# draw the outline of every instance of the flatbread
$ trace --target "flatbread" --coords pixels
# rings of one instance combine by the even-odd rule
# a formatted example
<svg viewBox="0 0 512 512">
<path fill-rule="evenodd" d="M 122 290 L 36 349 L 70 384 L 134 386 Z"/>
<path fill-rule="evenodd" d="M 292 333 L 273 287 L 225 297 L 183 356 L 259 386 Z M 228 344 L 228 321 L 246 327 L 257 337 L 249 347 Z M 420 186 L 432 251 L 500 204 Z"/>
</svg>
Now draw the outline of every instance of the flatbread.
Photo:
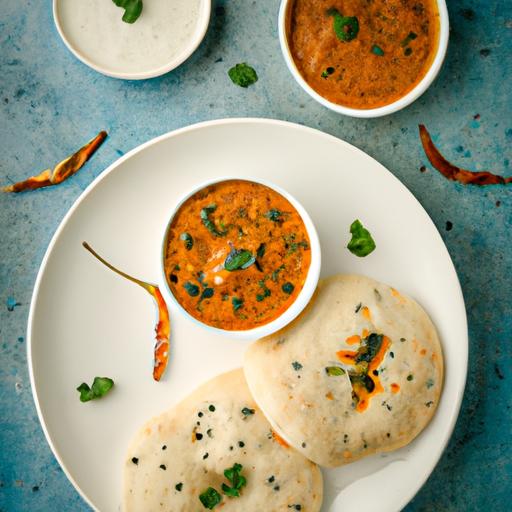
<svg viewBox="0 0 512 512">
<path fill-rule="evenodd" d="M 135 437 L 128 451 L 124 469 L 124 512 L 178 511 L 199 512 L 206 509 L 199 500 L 199 495 L 209 487 L 215 488 L 222 496 L 222 502 L 213 510 L 250 512 L 294 510 L 317 512 L 321 508 L 323 490 L 322 477 L 319 468 L 291 447 L 283 446 L 283 441 L 272 435 L 271 427 L 251 397 L 241 368 L 214 378 L 200 387 L 175 407 L 145 424 Z M 236 462 L 243 466 L 240 474 L 246 478 L 247 484 L 240 491 L 240 497 L 228 497 L 221 492 L 222 483 L 231 486 L 223 471 L 233 467 Z"/>
<path fill-rule="evenodd" d="M 375 453 L 394 450 L 411 442 L 426 426 L 436 410 L 442 388 L 443 364 L 441 347 L 435 327 L 425 312 L 416 302 L 386 285 L 364 276 L 352 275 L 338 275 L 321 282 L 313 301 L 299 318 L 285 329 L 252 344 L 246 353 L 244 371 L 250 389 L 256 401 L 276 431 L 289 443 L 311 460 L 322 466 L 335 467 Z"/>
</svg>

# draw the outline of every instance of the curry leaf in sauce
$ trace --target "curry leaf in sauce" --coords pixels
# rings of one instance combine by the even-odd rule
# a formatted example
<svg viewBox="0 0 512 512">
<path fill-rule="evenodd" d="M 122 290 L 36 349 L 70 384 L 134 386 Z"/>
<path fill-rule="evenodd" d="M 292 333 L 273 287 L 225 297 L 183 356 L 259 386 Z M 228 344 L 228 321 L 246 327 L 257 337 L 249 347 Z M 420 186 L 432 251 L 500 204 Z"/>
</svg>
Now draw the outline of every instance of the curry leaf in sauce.
<svg viewBox="0 0 512 512">
<path fill-rule="evenodd" d="M 217 204 L 211 204 L 201 209 L 200 216 L 203 224 L 210 232 L 212 234 L 217 237 L 221 237 L 227 235 L 227 230 L 218 230 L 213 220 L 211 220 L 210 216 L 217 208 Z"/>
<path fill-rule="evenodd" d="M 329 15 L 333 17 L 333 25 L 335 33 L 339 40 L 346 42 L 351 41 L 357 37 L 359 30 L 359 23 L 357 17 L 345 16 L 341 15 L 336 9 L 330 9 L 328 12 Z"/>
<path fill-rule="evenodd" d="M 224 264 L 224 268 L 228 271 L 232 271 L 245 269 L 255 263 L 256 259 L 253 254 L 249 250 L 243 249 L 236 249 L 232 247 L 230 252 L 226 258 Z"/>
<path fill-rule="evenodd" d="M 289 294 L 293 293 L 294 289 L 295 288 L 293 284 L 289 282 L 282 284 L 282 291 L 287 294 Z"/>
<path fill-rule="evenodd" d="M 187 281 L 183 286 L 187 292 L 191 297 L 195 297 L 199 295 L 200 290 L 198 286 L 194 284 Z"/>
<path fill-rule="evenodd" d="M 185 232 L 180 235 L 180 240 L 184 241 L 185 248 L 190 251 L 193 247 L 193 243 L 194 244 L 193 238 L 190 234 Z"/>
<path fill-rule="evenodd" d="M 359 220 L 355 220 L 350 227 L 350 233 L 353 235 L 347 247 L 352 253 L 359 257 L 364 257 L 370 254 L 377 247 L 370 233 L 362 224 Z"/>
<path fill-rule="evenodd" d="M 373 54 L 374 54 L 381 57 L 384 56 L 384 52 L 382 48 L 381 47 L 377 45 L 373 45 L 372 50 L 371 50 Z"/>
<path fill-rule="evenodd" d="M 232 300 L 233 310 L 236 311 L 240 309 L 243 305 L 244 303 L 243 299 L 241 299 L 237 297 L 233 297 Z"/>
</svg>

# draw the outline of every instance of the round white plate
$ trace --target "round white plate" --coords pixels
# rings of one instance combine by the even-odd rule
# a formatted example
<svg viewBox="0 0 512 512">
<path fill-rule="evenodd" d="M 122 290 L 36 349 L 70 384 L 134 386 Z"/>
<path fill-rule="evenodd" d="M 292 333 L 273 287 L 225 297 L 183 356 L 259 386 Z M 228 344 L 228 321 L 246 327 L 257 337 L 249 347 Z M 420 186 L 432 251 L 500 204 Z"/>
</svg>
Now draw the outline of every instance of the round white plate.
<svg viewBox="0 0 512 512">
<path fill-rule="evenodd" d="M 142 13 L 133 24 L 122 22 L 124 9 L 117 7 L 112 0 L 53 0 L 53 15 L 57 30 L 63 41 L 74 56 L 93 69 L 108 76 L 125 79 L 146 79 L 161 75 L 179 66 L 194 52 L 203 39 L 209 24 L 211 8 L 211 0 L 144 0 Z"/>
<path fill-rule="evenodd" d="M 71 482 L 90 505 L 103 512 L 118 511 L 121 496 L 123 460 L 130 438 L 143 422 L 179 401 L 202 382 L 225 370 L 240 366 L 247 343 L 219 337 L 187 319 L 171 303 L 172 347 L 170 364 L 162 383 L 151 380 L 155 311 L 149 294 L 100 265 L 80 245 L 86 239 L 101 255 L 131 274 L 153 282 L 158 281 L 160 239 L 172 205 L 195 184 L 224 174 L 260 178 L 278 184 L 297 198 L 309 212 L 319 232 L 323 258 L 322 275 L 340 272 L 363 273 L 391 284 L 418 300 L 432 316 L 442 338 L 447 376 L 439 409 L 429 427 L 408 447 L 384 456 L 374 456 L 325 473 L 325 510 L 398 511 L 414 496 L 434 468 L 452 432 L 461 402 L 466 377 L 468 341 L 464 302 L 454 267 L 440 236 L 426 212 L 408 190 L 380 164 L 351 145 L 313 129 L 279 121 L 256 119 L 230 119 L 199 124 L 161 136 L 126 154 L 100 175 L 86 190 L 64 218 L 46 252 L 35 287 L 28 324 L 28 356 L 34 398 L 48 442 Z M 357 217 L 370 229 L 378 248 L 366 258 L 356 258 L 346 248 L 350 223 Z M 108 397 L 97 402 L 81 403 L 75 388 L 83 381 L 90 383 L 95 376 L 111 376 L 117 385 Z"/>
</svg>

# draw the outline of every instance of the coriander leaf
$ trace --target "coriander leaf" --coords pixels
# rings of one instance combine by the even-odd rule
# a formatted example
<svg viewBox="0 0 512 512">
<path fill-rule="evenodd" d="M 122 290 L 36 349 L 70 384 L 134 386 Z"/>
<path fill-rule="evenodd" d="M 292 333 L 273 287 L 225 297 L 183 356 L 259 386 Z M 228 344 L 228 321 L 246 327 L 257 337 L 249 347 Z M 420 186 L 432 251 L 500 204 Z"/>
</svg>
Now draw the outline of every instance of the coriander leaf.
<svg viewBox="0 0 512 512">
<path fill-rule="evenodd" d="M 234 497 L 240 497 L 240 489 L 247 484 L 246 478 L 239 473 L 243 468 L 242 464 L 235 463 L 233 467 L 229 468 L 224 471 L 224 475 L 229 481 L 232 485 L 231 487 L 224 483 L 222 485 L 222 490 L 227 496 Z"/>
<path fill-rule="evenodd" d="M 125 12 L 121 20 L 132 25 L 139 17 L 142 11 L 143 7 L 143 0 L 113 0 L 116 6 L 123 8 Z"/>
<path fill-rule="evenodd" d="M 292 283 L 288 282 L 282 285 L 282 291 L 287 294 L 289 294 L 293 293 L 294 289 L 294 285 Z"/>
<path fill-rule="evenodd" d="M 339 40 L 344 42 L 348 42 L 356 38 L 358 34 L 359 30 L 359 23 L 357 17 L 342 16 L 336 9 L 331 9 L 328 11 L 328 15 L 332 16 L 334 20 L 333 22 L 333 26 L 335 33 Z"/>
<path fill-rule="evenodd" d="M 82 383 L 79 387 L 75 388 L 80 392 L 80 400 L 83 402 L 87 402 L 91 400 L 98 399 L 102 397 L 108 393 L 113 386 L 115 382 L 111 379 L 106 377 L 95 377 L 91 388 L 86 383 Z"/>
<path fill-rule="evenodd" d="M 214 289 L 212 288 L 205 288 L 202 293 L 201 295 L 201 299 L 207 299 L 213 297 L 214 293 Z"/>
<path fill-rule="evenodd" d="M 241 299 L 237 297 L 233 297 L 232 300 L 233 310 L 236 311 L 242 307 L 244 302 L 243 299 Z"/>
<path fill-rule="evenodd" d="M 184 243 L 186 250 L 190 251 L 193 247 L 194 241 L 191 235 L 190 234 L 185 232 L 180 235 L 180 240 L 184 241 Z"/>
<path fill-rule="evenodd" d="M 255 83 L 258 79 L 256 71 L 250 66 L 245 63 L 238 63 L 228 71 L 228 74 L 233 83 L 242 87 L 245 88 Z"/>
<path fill-rule="evenodd" d="M 296 361 L 294 361 L 293 363 L 292 361 L 292 366 L 295 371 L 298 371 L 302 369 L 303 367 L 304 366 L 300 363 Z"/>
<path fill-rule="evenodd" d="M 211 232 L 214 236 L 221 237 L 226 235 L 228 231 L 223 229 L 222 231 L 218 230 L 215 224 L 210 216 L 217 208 L 217 204 L 211 204 L 201 209 L 200 213 L 200 217 L 204 226 Z"/>
<path fill-rule="evenodd" d="M 326 374 L 329 376 L 340 376 L 344 374 L 345 374 L 345 370 L 343 368 L 336 366 L 325 367 Z"/>
<path fill-rule="evenodd" d="M 204 508 L 212 510 L 214 508 L 222 501 L 222 497 L 217 490 L 209 486 L 204 492 L 199 495 L 199 499 L 201 502 Z"/>
<path fill-rule="evenodd" d="M 248 416 L 256 414 L 255 413 L 255 409 L 247 408 L 249 407 L 243 407 L 241 411 L 244 416 Z"/>
<path fill-rule="evenodd" d="M 377 247 L 369 231 L 363 227 L 362 223 L 358 220 L 355 220 L 350 227 L 350 233 L 353 235 L 347 247 L 353 254 L 359 257 L 364 257 L 370 254 Z"/>
<path fill-rule="evenodd" d="M 377 45 L 373 45 L 371 50 L 373 54 L 374 54 L 381 57 L 384 56 L 384 52 L 382 48 Z"/>
<path fill-rule="evenodd" d="M 412 32 L 409 32 L 408 36 L 401 41 L 401 46 L 404 47 L 408 46 L 409 43 L 417 38 L 417 34 L 411 31 Z"/>
<path fill-rule="evenodd" d="M 258 248 L 257 251 L 257 258 L 263 258 L 264 254 L 265 256 L 266 249 L 266 245 L 265 243 L 261 243 Z"/>
<path fill-rule="evenodd" d="M 266 212 L 264 215 L 266 218 L 276 223 L 281 223 L 285 220 L 283 218 L 285 214 L 279 210 L 273 208 Z"/>
<path fill-rule="evenodd" d="M 256 260 L 251 251 L 244 249 L 235 249 L 233 246 L 231 250 L 226 259 L 224 265 L 225 270 L 230 271 L 240 270 L 245 269 L 252 265 Z"/>
<path fill-rule="evenodd" d="M 198 296 L 200 291 L 198 286 L 194 284 L 187 281 L 188 282 L 185 282 L 183 286 L 189 295 L 189 296 L 194 297 Z"/>
</svg>

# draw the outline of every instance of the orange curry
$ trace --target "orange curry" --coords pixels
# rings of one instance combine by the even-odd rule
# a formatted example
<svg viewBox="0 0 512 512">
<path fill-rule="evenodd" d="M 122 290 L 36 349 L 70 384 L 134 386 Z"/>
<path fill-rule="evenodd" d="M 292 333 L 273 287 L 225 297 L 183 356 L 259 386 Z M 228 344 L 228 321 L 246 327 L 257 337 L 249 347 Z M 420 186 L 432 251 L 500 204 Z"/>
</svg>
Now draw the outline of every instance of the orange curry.
<svg viewBox="0 0 512 512">
<path fill-rule="evenodd" d="M 228 180 L 207 187 L 194 194 L 179 208 L 169 228 L 165 258 L 166 277 L 172 293 L 189 314 L 208 325 L 227 330 L 247 330 L 267 323 L 277 318 L 294 302 L 303 287 L 311 261 L 310 242 L 303 220 L 289 201 L 277 192 L 261 184 L 242 180 Z"/>
<path fill-rule="evenodd" d="M 291 54 L 300 73 L 309 85 L 319 94 L 331 102 L 353 108 L 362 109 L 376 108 L 392 103 L 407 94 L 424 76 L 432 63 L 438 45 L 439 17 L 436 0 L 297 0 L 291 2 L 287 17 L 287 36 Z"/>
</svg>

